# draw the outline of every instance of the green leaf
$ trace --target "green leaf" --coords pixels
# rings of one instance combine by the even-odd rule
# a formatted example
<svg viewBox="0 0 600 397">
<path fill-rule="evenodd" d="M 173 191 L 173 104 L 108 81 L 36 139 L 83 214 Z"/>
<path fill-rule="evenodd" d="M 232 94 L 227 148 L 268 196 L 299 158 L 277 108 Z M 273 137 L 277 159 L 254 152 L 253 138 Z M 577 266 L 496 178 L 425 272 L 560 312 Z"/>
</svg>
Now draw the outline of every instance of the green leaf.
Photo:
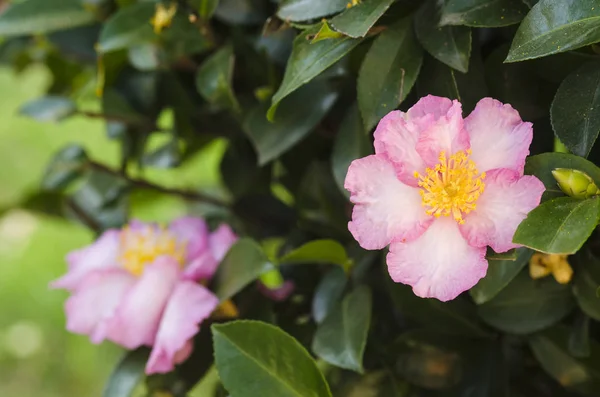
<svg viewBox="0 0 600 397">
<path fill-rule="evenodd" d="M 146 348 L 141 348 L 136 350 L 126 353 L 111 374 L 103 392 L 103 397 L 128 397 L 132 395 L 136 387 L 145 377 L 144 371 L 149 355 L 149 350 Z"/>
<path fill-rule="evenodd" d="M 326 273 L 317 286 L 312 303 L 312 314 L 315 321 L 318 324 L 322 323 L 324 319 L 328 316 L 341 299 L 344 291 L 348 282 L 348 277 L 345 271 L 339 267 L 335 267 Z"/>
<path fill-rule="evenodd" d="M 321 0 L 286 0 L 281 2 L 282 3 L 277 13 L 278 17 L 284 20 L 295 21 L 302 21 L 320 18 L 337 13 L 345 9 L 347 4 L 348 0 L 329 0 L 325 1 Z"/>
<path fill-rule="evenodd" d="M 268 121 L 264 116 L 269 104 L 262 104 L 250 111 L 244 122 L 244 129 L 248 135 L 257 151 L 259 164 L 263 165 L 275 159 L 305 138 L 330 110 L 339 95 L 326 82 L 316 81 L 299 90 L 282 102 L 272 122 Z"/>
<path fill-rule="evenodd" d="M 131 47 L 153 41 L 157 37 L 150 22 L 155 12 L 155 4 L 151 2 L 142 2 L 127 7 L 121 8 L 104 23 L 97 46 L 98 52 L 108 52 Z"/>
<path fill-rule="evenodd" d="M 515 261 L 517 258 L 517 254 L 516 249 L 512 249 L 502 253 L 497 253 L 490 248 L 488 247 L 486 254 L 486 259 L 489 261 Z"/>
<path fill-rule="evenodd" d="M 99 171 L 91 171 L 88 175 L 82 187 L 78 192 L 79 199 L 85 202 L 87 208 L 99 210 L 114 203 L 127 191 L 128 187 L 127 183 L 122 179 L 114 175 Z"/>
<path fill-rule="evenodd" d="M 594 319 L 600 321 L 600 298 L 595 294 L 600 284 L 600 260 L 593 255 L 590 250 L 581 250 L 574 258 L 576 271 L 574 276 L 573 285 L 573 292 L 578 303 L 583 312 Z"/>
<path fill-rule="evenodd" d="M 354 39 L 346 37 L 319 41 L 314 43 L 310 43 L 310 38 L 314 37 L 318 32 L 319 26 L 300 33 L 295 39 L 292 52 L 287 64 L 283 80 L 278 90 L 274 95 L 272 99 L 272 104 L 268 113 L 268 119 L 273 120 L 277 107 L 282 100 L 303 85 L 309 82 L 347 54 L 357 45 L 361 42 L 361 39 Z"/>
<path fill-rule="evenodd" d="M 516 62 L 568 51 L 600 41 L 600 31 L 597 27 L 600 22 L 600 7 L 597 0 L 540 0 L 531 10 L 521 24 L 513 40 L 506 62 Z"/>
<path fill-rule="evenodd" d="M 222 382 L 231 395 L 242 396 L 283 397 L 330 397 L 331 393 L 325 380 L 309 353 L 292 337 L 275 326 L 256 321 L 236 321 L 225 324 L 212 326 L 216 365 Z"/>
<path fill-rule="evenodd" d="M 351 7 L 330 20 L 331 26 L 336 30 L 354 38 L 363 37 L 367 34 L 369 30 L 385 12 L 395 0 L 363 0 L 356 5 Z"/>
<path fill-rule="evenodd" d="M 219 106 L 239 111 L 239 105 L 233 91 L 232 80 L 234 65 L 234 55 L 232 46 L 227 46 L 222 48 L 206 60 L 199 69 L 196 75 L 196 86 L 200 94 L 209 102 Z"/>
<path fill-rule="evenodd" d="M 313 339 L 312 348 L 315 354 L 327 362 L 339 367 L 363 373 L 362 361 L 370 324 L 372 307 L 371 292 L 367 286 L 361 286 L 347 295 L 344 299 L 325 319 L 318 327 Z"/>
<path fill-rule="evenodd" d="M 76 106 L 74 102 L 68 98 L 59 96 L 47 96 L 28 102 L 19 109 L 19 113 L 30 117 L 38 121 L 47 122 L 58 122 L 72 115 L 76 112 Z"/>
<path fill-rule="evenodd" d="M 546 278 L 539 280 L 532 280 L 527 272 L 523 271 L 493 298 L 478 307 L 478 312 L 481 318 L 488 324 L 504 332 L 520 334 L 527 334 L 541 330 L 557 322 L 571 312 L 574 303 L 569 286 L 559 284 L 552 278 Z"/>
<path fill-rule="evenodd" d="M 546 188 L 542 200 L 551 198 L 564 196 L 564 194 L 558 185 L 556 180 L 552 174 L 552 171 L 558 168 L 572 169 L 581 171 L 591 177 L 597 186 L 600 186 L 600 168 L 591 162 L 578 156 L 564 153 L 546 153 L 529 157 L 526 162 L 525 169 L 525 174 L 534 175 L 540 179 L 544 184 Z"/>
<path fill-rule="evenodd" d="M 448 0 L 443 7 L 440 25 L 463 25 L 475 27 L 499 27 L 511 25 L 520 22 L 529 10 L 527 6 L 519 0 Z"/>
<path fill-rule="evenodd" d="M 600 117 L 598 111 L 600 107 L 600 63 L 587 63 L 568 76 L 561 84 L 552 103 L 551 114 L 552 125 L 555 133 L 560 140 L 573 154 L 584 157 L 588 156 L 600 131 Z"/>
<path fill-rule="evenodd" d="M 174 137 L 164 145 L 144 155 L 142 159 L 143 164 L 159 168 L 164 168 L 164 169 L 177 167 L 181 162 L 181 150 L 178 139 Z"/>
<path fill-rule="evenodd" d="M 568 343 L 568 349 L 570 354 L 575 357 L 589 357 L 591 352 L 590 343 L 590 317 L 583 313 L 578 313 L 575 317 L 573 326 L 570 333 Z"/>
<path fill-rule="evenodd" d="M 345 180 L 349 165 L 353 160 L 364 157 L 373 153 L 372 145 L 365 131 L 361 116 L 356 104 L 354 104 L 348 110 L 339 127 L 333 148 L 331 158 L 331 164 L 332 170 L 335 180 L 343 194 L 349 198 L 349 192 L 344 189 Z"/>
<path fill-rule="evenodd" d="M 48 190 L 60 190 L 65 188 L 73 181 L 83 175 L 88 159 L 87 155 L 82 147 L 78 145 L 69 145 L 58 152 L 49 163 L 42 179 L 42 188 Z"/>
<path fill-rule="evenodd" d="M 263 273 L 271 269 L 273 265 L 269 263 L 265 254 L 259 245 L 251 239 L 247 238 L 242 238 L 232 246 L 220 265 L 215 276 L 215 293 L 220 300 L 224 301 L 232 297 L 250 283 L 255 280 Z"/>
<path fill-rule="evenodd" d="M 209 19 L 214 13 L 219 3 L 219 0 L 197 0 L 198 6 L 198 12 L 200 17 L 205 19 Z"/>
<path fill-rule="evenodd" d="M 545 253 L 562 254 L 571 254 L 576 253 L 590 235 L 597 225 L 600 214 L 600 198 L 595 198 L 580 200 L 568 197 L 559 197 L 543 203 L 529 213 L 527 217 L 519 226 L 513 238 L 513 242 Z"/>
<path fill-rule="evenodd" d="M 478 304 L 482 304 L 488 301 L 494 297 L 514 279 L 517 275 L 527 264 L 532 254 L 531 250 L 524 248 L 519 248 L 516 260 L 510 260 L 490 261 L 486 276 L 483 278 L 473 287 L 469 291 L 474 301 Z"/>
<path fill-rule="evenodd" d="M 13 36 L 44 33 L 67 29 L 92 23 L 95 19 L 93 14 L 85 10 L 80 0 L 28 0 L 11 4 L 0 16 L 0 36 Z"/>
<path fill-rule="evenodd" d="M 360 69 L 357 86 L 358 103 L 366 129 L 369 130 L 385 115 L 396 108 L 406 97 L 414 84 L 419 73 L 422 61 L 422 52 L 414 35 L 410 19 L 405 18 L 387 29 L 376 38 L 365 57 Z"/>
<path fill-rule="evenodd" d="M 575 358 L 568 353 L 568 348 L 569 330 L 563 326 L 558 326 L 540 333 L 533 335 L 529 338 L 529 344 L 534 355 L 544 370 L 557 380 L 564 387 L 573 389 L 590 396 L 596 395 L 600 387 L 600 375 L 597 370 L 600 368 L 600 345 L 592 339 L 590 342 L 590 356 L 586 358 Z"/>
<path fill-rule="evenodd" d="M 415 28 L 416 34 L 422 46 L 435 58 L 452 68 L 464 73 L 468 71 L 471 48 L 471 31 L 469 28 L 460 26 L 446 26 L 438 27 L 439 15 L 439 10 L 436 9 L 436 1 L 430 0 L 419 10 L 415 16 Z"/>
<path fill-rule="evenodd" d="M 347 270 L 351 264 L 351 260 L 347 255 L 345 248 L 338 242 L 334 240 L 324 239 L 322 240 L 315 240 L 307 243 L 282 256 L 278 261 L 283 264 L 300 264 L 309 263 L 332 264 L 338 265 Z"/>
</svg>

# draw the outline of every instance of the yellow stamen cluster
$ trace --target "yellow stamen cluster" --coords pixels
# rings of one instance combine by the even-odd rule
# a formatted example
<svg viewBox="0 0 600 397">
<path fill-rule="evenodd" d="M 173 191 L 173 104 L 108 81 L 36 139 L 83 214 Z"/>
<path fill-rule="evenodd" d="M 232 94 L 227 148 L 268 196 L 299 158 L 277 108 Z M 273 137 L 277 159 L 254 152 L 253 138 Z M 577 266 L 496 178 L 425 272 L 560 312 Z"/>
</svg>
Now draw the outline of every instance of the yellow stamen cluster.
<svg viewBox="0 0 600 397">
<path fill-rule="evenodd" d="M 567 259 L 568 255 L 562 254 L 554 254 L 534 253 L 529 263 L 529 271 L 532 279 L 537 279 L 545 277 L 552 274 L 558 283 L 562 284 L 566 284 L 570 282 L 573 275 L 573 271 Z"/>
<path fill-rule="evenodd" d="M 129 227 L 125 227 L 121 234 L 121 252 L 120 261 L 124 268 L 134 275 L 138 276 L 142 274 L 146 265 L 151 263 L 157 258 L 161 256 L 169 256 L 173 258 L 182 266 L 185 262 L 186 249 L 185 244 L 178 242 L 176 238 L 167 230 L 163 228 L 154 226 L 148 226 L 138 229 L 133 229 Z"/>
<path fill-rule="evenodd" d="M 421 188 L 422 204 L 426 209 L 426 213 L 435 217 L 446 216 L 452 216 L 460 224 L 464 223 L 463 214 L 467 214 L 476 209 L 476 202 L 484 190 L 485 186 L 484 182 L 485 172 L 479 173 L 474 162 L 469 157 L 471 150 L 456 152 L 448 158 L 444 151 L 439 154 L 439 163 L 433 168 L 427 168 L 424 176 L 415 171 L 414 176 L 419 180 L 418 184 Z"/>
</svg>

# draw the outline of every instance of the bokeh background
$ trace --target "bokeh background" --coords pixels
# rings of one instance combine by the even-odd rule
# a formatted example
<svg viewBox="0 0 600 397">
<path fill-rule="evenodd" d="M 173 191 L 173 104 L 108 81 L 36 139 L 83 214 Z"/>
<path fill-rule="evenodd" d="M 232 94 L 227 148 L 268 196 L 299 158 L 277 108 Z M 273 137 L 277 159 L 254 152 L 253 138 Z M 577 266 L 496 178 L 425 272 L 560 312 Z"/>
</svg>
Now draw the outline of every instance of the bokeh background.
<svg viewBox="0 0 600 397">
<path fill-rule="evenodd" d="M 50 81 L 49 73 L 43 68 L 34 67 L 17 74 L 8 69 L 0 68 L 0 185 L 0 397 L 68 397 L 99 396 L 105 381 L 122 353 L 121 349 L 108 343 L 97 346 L 90 343 L 86 337 L 66 333 L 63 307 L 67 292 L 48 289 L 48 283 L 62 274 L 66 268 L 64 257 L 69 251 L 90 243 L 95 236 L 81 224 L 41 214 L 23 208 L 23 204 L 37 190 L 45 166 L 55 151 L 67 144 L 75 142 L 82 144 L 91 156 L 116 167 L 118 160 L 118 146 L 106 138 L 103 121 L 74 117 L 60 124 L 44 124 L 18 115 L 20 105 L 43 94 Z M 176 170 L 154 170 L 144 173 L 144 178 L 165 186 L 180 187 L 201 186 L 206 188 L 219 187 L 218 165 L 225 148 L 224 141 L 216 141 Z M 135 217 L 147 220 L 167 220 L 186 212 L 186 204 L 177 198 L 152 196 L 152 200 L 147 200 L 148 192 L 137 192 L 132 199 L 132 212 Z M 93 83 L 79 99 L 94 107 Z M 169 122 L 167 113 L 165 123 Z"/>
</svg>

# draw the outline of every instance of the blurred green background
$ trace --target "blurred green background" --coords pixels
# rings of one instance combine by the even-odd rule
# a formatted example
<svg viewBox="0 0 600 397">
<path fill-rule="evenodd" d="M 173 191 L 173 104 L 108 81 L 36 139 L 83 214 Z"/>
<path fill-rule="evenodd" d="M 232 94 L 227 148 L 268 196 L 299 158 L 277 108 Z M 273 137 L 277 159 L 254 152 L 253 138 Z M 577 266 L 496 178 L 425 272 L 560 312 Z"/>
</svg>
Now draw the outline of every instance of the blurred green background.
<svg viewBox="0 0 600 397">
<path fill-rule="evenodd" d="M 67 292 L 48 289 L 47 284 L 66 270 L 65 253 L 92 242 L 93 234 L 77 223 L 20 209 L 18 204 L 37 190 L 46 164 L 56 150 L 69 143 L 76 142 L 84 145 L 92 158 L 115 167 L 118 159 L 118 145 L 105 138 L 103 122 L 76 117 L 60 124 L 42 124 L 18 115 L 19 105 L 42 95 L 50 77 L 43 68 L 31 68 L 18 75 L 7 69 L 0 69 L 0 181 L 0 397 L 68 397 L 99 396 L 105 381 L 121 353 L 121 349 L 108 343 L 97 346 L 91 344 L 85 336 L 68 334 L 65 330 L 63 304 L 67 296 Z M 201 186 L 207 188 L 219 186 L 218 164 L 225 148 L 225 142 L 217 141 L 177 170 L 159 170 L 145 171 L 144 178 L 166 186 L 179 187 Z M 132 215 L 147 220 L 168 220 L 187 211 L 184 203 L 172 197 L 162 197 L 145 200 L 142 191 L 132 205 Z"/>
</svg>

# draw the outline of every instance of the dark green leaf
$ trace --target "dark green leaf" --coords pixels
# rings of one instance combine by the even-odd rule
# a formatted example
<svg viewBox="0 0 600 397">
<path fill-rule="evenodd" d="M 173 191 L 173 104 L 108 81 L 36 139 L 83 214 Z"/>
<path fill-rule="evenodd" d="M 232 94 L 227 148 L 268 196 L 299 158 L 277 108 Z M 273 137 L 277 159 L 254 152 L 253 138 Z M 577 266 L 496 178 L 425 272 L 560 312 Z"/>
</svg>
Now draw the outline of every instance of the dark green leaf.
<svg viewBox="0 0 600 397">
<path fill-rule="evenodd" d="M 195 1 L 200 4 L 198 4 L 198 12 L 201 18 L 209 19 L 214 13 L 219 3 L 219 0 L 197 0 Z"/>
<path fill-rule="evenodd" d="M 160 51 L 161 51 L 157 45 L 150 43 L 138 45 L 129 48 L 127 53 L 129 62 L 137 69 L 143 71 L 150 71 L 157 70 L 160 66 Z"/>
<path fill-rule="evenodd" d="M 68 98 L 57 96 L 47 96 L 28 102 L 19 109 L 19 113 L 30 117 L 38 121 L 47 122 L 58 122 L 72 115 L 76 112 L 76 106 L 74 102 Z"/>
<path fill-rule="evenodd" d="M 319 324 L 323 321 L 338 303 L 340 301 L 348 281 L 348 277 L 345 271 L 339 267 L 335 267 L 328 271 L 317 286 L 312 303 L 312 312 L 315 322 Z"/>
<path fill-rule="evenodd" d="M 149 354 L 148 348 L 141 348 L 136 350 L 126 353 L 112 373 L 106 385 L 103 393 L 103 397 L 130 397 L 136 387 L 144 378 L 144 371 Z"/>
<path fill-rule="evenodd" d="M 552 174 L 552 171 L 557 168 L 575 169 L 583 172 L 592 178 L 597 186 L 600 186 L 600 169 L 591 162 L 578 156 L 562 153 L 546 153 L 530 157 L 526 160 L 525 173 L 531 175 L 535 175 L 544 183 L 546 190 L 543 196 L 543 200 L 563 196 L 564 194 L 557 184 L 556 180 Z"/>
<path fill-rule="evenodd" d="M 369 130 L 385 115 L 396 108 L 405 99 L 415 82 L 422 64 L 422 53 L 414 35 L 410 19 L 406 18 L 387 29 L 376 38 L 365 57 L 360 69 L 357 86 L 358 103 L 366 129 Z"/>
<path fill-rule="evenodd" d="M 336 30 L 354 38 L 363 37 L 367 34 L 369 30 L 385 12 L 393 2 L 395 0 L 362 0 L 361 2 L 331 19 L 329 24 Z"/>
<path fill-rule="evenodd" d="M 490 248 L 488 247 L 486 254 L 486 259 L 489 261 L 515 261 L 517 258 L 517 254 L 516 249 L 512 249 L 502 253 L 497 253 Z"/>
<path fill-rule="evenodd" d="M 131 47 L 153 41 L 157 37 L 150 22 L 155 12 L 155 4 L 151 2 L 142 2 L 118 10 L 104 25 L 100 35 L 97 47 L 98 51 L 103 52 L 108 52 Z"/>
<path fill-rule="evenodd" d="M 216 18 L 233 25 L 258 25 L 263 23 L 268 16 L 265 7 L 265 3 L 261 0 L 220 0 L 214 14 Z"/>
<path fill-rule="evenodd" d="M 343 188 L 349 165 L 353 160 L 367 156 L 373 152 L 372 145 L 365 131 L 361 116 L 355 103 L 347 112 L 340 125 L 333 148 L 331 158 L 331 165 L 334 178 L 343 194 L 349 197 L 349 192 Z"/>
<path fill-rule="evenodd" d="M 533 353 L 541 365 L 543 369 L 556 379 L 562 386 L 577 390 L 587 395 L 591 396 L 595 395 L 600 388 L 600 374 L 597 372 L 600 367 L 600 346 L 596 341 L 591 341 L 590 349 L 591 355 L 587 358 L 576 358 L 568 354 L 568 345 L 569 332 L 566 327 L 558 326 L 530 337 L 529 343 Z"/>
<path fill-rule="evenodd" d="M 600 7 L 597 0 L 540 0 L 531 10 L 521 24 L 513 40 L 506 62 L 516 62 L 571 50 L 600 41 L 600 31 L 597 27 L 600 20 Z"/>
<path fill-rule="evenodd" d="M 590 63 L 584 65 L 566 78 L 561 84 L 554 99 L 551 109 L 552 125 L 555 133 L 560 140 L 573 154 L 584 157 L 588 156 L 600 131 L 600 118 L 598 110 L 600 106 L 600 63 Z"/>
<path fill-rule="evenodd" d="M 346 0 L 329 0 L 325 1 L 321 0 L 284 0 L 281 5 L 276 15 L 283 20 L 296 21 L 301 21 L 315 19 L 334 14 L 345 9 L 348 1 Z"/>
<path fill-rule="evenodd" d="M 178 166 L 181 161 L 181 150 L 178 139 L 174 137 L 171 141 L 151 152 L 144 155 L 142 162 L 146 165 L 152 166 L 158 168 L 172 168 Z"/>
<path fill-rule="evenodd" d="M 314 28 L 306 30 L 297 36 L 294 41 L 293 50 L 287 64 L 283 80 L 278 90 L 272 98 L 272 105 L 269 110 L 269 119 L 273 119 L 277 108 L 281 100 L 289 95 L 303 85 L 309 82 L 347 54 L 357 45 L 361 42 L 361 39 L 354 39 L 346 37 L 335 39 L 322 40 L 315 43 L 311 43 L 309 38 L 317 34 L 319 26 Z"/>
<path fill-rule="evenodd" d="M 361 286 L 346 296 L 339 306 L 335 307 L 332 311 L 318 327 L 313 339 L 312 350 L 321 358 L 329 363 L 339 367 L 362 373 L 363 369 L 362 361 L 371 319 L 371 293 L 367 286 Z"/>
<path fill-rule="evenodd" d="M 128 187 L 126 182 L 122 179 L 114 175 L 99 171 L 92 171 L 85 180 L 84 184 L 78 192 L 78 198 L 86 203 L 86 207 L 90 209 L 101 209 L 114 203 L 125 193 Z"/>
<path fill-rule="evenodd" d="M 468 71 L 471 48 L 471 29 L 460 26 L 448 26 L 438 27 L 439 15 L 439 10 L 436 9 L 436 1 L 430 0 L 418 12 L 415 17 L 415 28 L 417 36 L 422 46 L 435 58 L 449 66 L 461 72 L 465 73 Z"/>
<path fill-rule="evenodd" d="M 513 238 L 513 242 L 545 253 L 564 254 L 573 254 L 582 246 L 597 225 L 600 214 L 600 198 L 595 198 L 580 200 L 568 197 L 559 197 L 543 203 L 529 213 L 527 217 L 519 226 Z"/>
<path fill-rule="evenodd" d="M 574 323 L 569 336 L 568 347 L 569 352 L 572 356 L 581 358 L 590 356 L 590 317 L 583 313 L 578 313 L 575 318 Z"/>
<path fill-rule="evenodd" d="M 85 10 L 80 0 L 56 0 L 52 1 L 44 0 L 26 0 L 9 6 L 0 16 L 0 35 L 5 36 L 11 36 L 44 33 L 71 28 L 92 23 L 95 19 L 93 14 Z"/>
<path fill-rule="evenodd" d="M 463 25 L 475 27 L 498 27 L 510 25 L 520 22 L 529 10 L 527 6 L 519 0 L 448 0 L 442 10 L 440 25 Z"/>
<path fill-rule="evenodd" d="M 486 323 L 505 332 L 520 334 L 525 334 L 535 332 L 545 328 L 557 322 L 567 315 L 573 308 L 573 300 L 569 286 L 559 284 L 552 278 L 546 278 L 539 280 L 532 280 L 527 272 L 522 272 L 493 298 L 478 307 L 478 313 Z"/>
<path fill-rule="evenodd" d="M 209 102 L 226 108 L 230 108 L 236 111 L 239 111 L 239 105 L 233 91 L 232 82 L 234 59 L 233 49 L 230 45 L 222 48 L 205 61 L 199 69 L 196 75 L 196 86 L 201 95 Z"/>
<path fill-rule="evenodd" d="M 595 294 L 600 284 L 600 261 L 588 250 L 581 250 L 574 258 L 576 264 L 576 268 L 573 284 L 573 292 L 578 303 L 583 312 L 594 319 L 600 321 L 600 298 Z"/>
<path fill-rule="evenodd" d="M 311 263 L 332 264 L 336 264 L 347 270 L 351 264 L 351 260 L 347 255 L 346 251 L 340 243 L 334 240 L 323 239 L 309 242 L 301 246 L 286 254 L 278 260 L 283 264 L 295 264 Z"/>
<path fill-rule="evenodd" d="M 469 291 L 474 301 L 478 304 L 482 304 L 488 301 L 498 294 L 502 289 L 506 287 L 527 264 L 532 254 L 531 250 L 524 248 L 518 248 L 518 255 L 516 260 L 499 260 L 489 261 L 489 264 L 486 276 L 483 278 L 473 287 Z"/>
<path fill-rule="evenodd" d="M 268 104 L 259 105 L 248 114 L 244 122 L 244 128 L 257 151 L 259 164 L 263 165 L 273 160 L 302 140 L 316 126 L 332 107 L 338 95 L 328 84 L 322 81 L 316 81 L 299 90 L 282 102 L 272 122 L 268 121 L 265 117 Z"/>
<path fill-rule="evenodd" d="M 69 145 L 58 152 L 49 163 L 44 174 L 42 181 L 42 188 L 49 190 L 60 190 L 65 188 L 74 180 L 82 176 L 88 159 L 87 155 L 82 147 L 78 145 Z"/>
<path fill-rule="evenodd" d="M 310 355 L 296 340 L 277 327 L 256 321 L 236 321 L 225 324 L 212 326 L 216 365 L 221 380 L 231 395 L 244 396 L 281 397 L 331 397 L 327 383 Z"/>
<path fill-rule="evenodd" d="M 258 278 L 264 272 L 270 270 L 273 265 L 269 263 L 265 254 L 257 243 L 248 238 L 242 238 L 233 245 L 223 260 L 219 267 L 215 277 L 214 288 L 215 293 L 222 302 L 232 297 L 250 283 Z"/>
</svg>

